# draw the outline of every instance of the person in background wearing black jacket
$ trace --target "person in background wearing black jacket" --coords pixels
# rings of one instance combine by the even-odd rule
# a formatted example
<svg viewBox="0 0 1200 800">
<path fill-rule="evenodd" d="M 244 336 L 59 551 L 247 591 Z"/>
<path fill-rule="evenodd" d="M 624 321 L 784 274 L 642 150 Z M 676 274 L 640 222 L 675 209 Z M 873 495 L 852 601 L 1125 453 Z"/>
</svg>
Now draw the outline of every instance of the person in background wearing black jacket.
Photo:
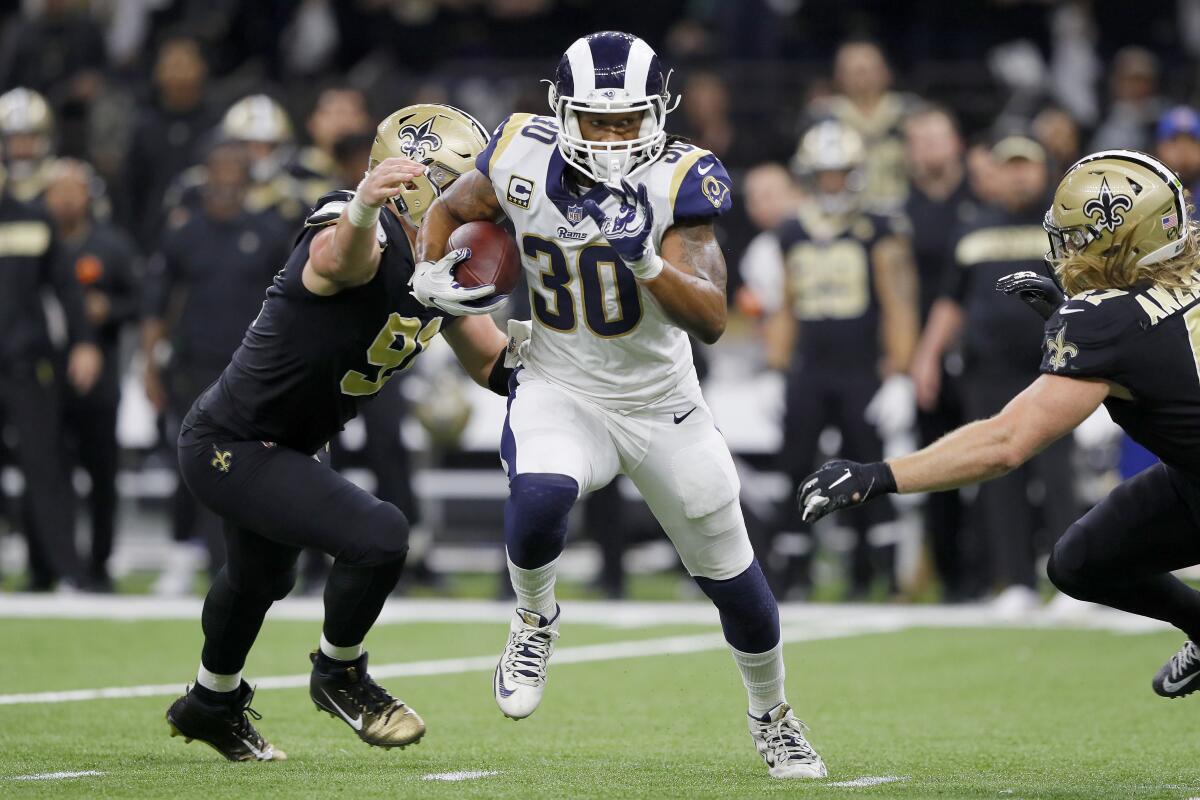
<svg viewBox="0 0 1200 800">
<path fill-rule="evenodd" d="M 1048 183 L 1044 149 L 1030 138 L 1014 135 L 1002 139 L 991 149 L 996 171 L 998 199 L 960 231 L 955 248 L 957 266 L 949 276 L 944 293 L 933 305 L 912 367 L 919 407 L 932 408 L 939 393 L 942 355 L 961 333 L 964 363 L 962 382 L 964 408 L 968 421 L 987 418 L 998 412 L 1037 375 L 1043 342 L 1036 328 L 1029 327 L 1027 312 L 992 290 L 1000 276 L 1021 271 L 1044 272 L 1045 233 L 1042 227 Z M 1041 529 L 1057 538 L 1072 522 L 1078 511 L 1071 467 L 1071 439 L 1056 441 L 1017 470 L 980 487 L 972 512 L 989 550 L 990 581 L 1000 592 L 994 601 L 997 612 L 1015 616 L 1039 604 L 1035 566 L 1035 531 Z M 1041 519 L 1036 519 L 1030 489 L 1040 483 Z"/>
<path fill-rule="evenodd" d="M 200 189 L 199 209 L 181 206 L 172 210 L 158 251 L 148 262 L 142 341 L 146 361 L 145 388 L 154 407 L 168 416 L 168 441 L 174 441 L 181 421 L 197 396 L 218 377 L 240 343 L 244 331 L 258 313 L 275 272 L 289 253 L 290 233 L 285 223 L 272 212 L 252 213 L 246 210 L 245 199 L 250 183 L 250 162 L 243 144 L 226 141 L 213 147 L 205 163 L 207 180 Z M 173 525 L 175 541 L 179 544 L 155 590 L 161 594 L 189 593 L 196 562 L 195 549 L 186 543 L 198 538 L 209 547 L 209 568 L 214 573 L 225 560 L 217 517 L 199 507 L 181 481 L 175 495 Z M 161 357 L 168 341 L 169 361 Z"/>
<path fill-rule="evenodd" d="M 5 289 L 0 294 L 0 405 L 19 438 L 17 461 L 25 480 L 26 526 L 32 589 L 47 590 L 57 585 L 67 588 L 83 585 L 74 539 L 73 501 L 68 472 L 61 458 L 61 396 L 64 374 L 51 341 L 41 298 L 42 290 L 51 289 L 64 309 L 70 345 L 65 366 L 65 380 L 85 395 L 93 386 L 101 370 L 103 358 L 85 314 L 80 287 L 73 277 L 57 267 L 57 246 L 52 226 L 39 209 L 16 200 L 10 193 L 0 165 L 0 274 L 5 275 Z"/>
<path fill-rule="evenodd" d="M 137 318 L 138 300 L 136 291 L 138 255 L 129 237 L 120 230 L 92 218 L 91 205 L 99 180 L 89 164 L 72 159 L 60 159 L 55 163 L 45 195 L 45 206 L 54 223 L 59 237 L 58 268 L 64 275 L 73 275 L 83 290 L 83 307 L 89 321 L 95 329 L 105 364 L 96 384 L 89 392 L 81 392 L 71 386 L 65 394 L 66 428 L 75 445 L 78 460 L 88 473 L 92 484 L 89 499 L 92 541 L 87 579 L 89 589 L 111 593 L 113 586 L 106 566 L 114 545 L 114 525 L 117 503 L 116 478 L 118 455 L 116 428 L 120 391 L 119 337 L 123 326 Z"/>
</svg>

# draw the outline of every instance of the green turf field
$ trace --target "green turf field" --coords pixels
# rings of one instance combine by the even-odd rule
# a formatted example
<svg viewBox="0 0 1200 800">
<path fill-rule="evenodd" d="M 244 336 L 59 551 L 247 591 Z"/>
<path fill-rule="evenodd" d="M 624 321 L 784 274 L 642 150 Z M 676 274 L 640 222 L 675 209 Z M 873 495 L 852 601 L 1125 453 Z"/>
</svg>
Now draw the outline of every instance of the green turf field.
<svg viewBox="0 0 1200 800">
<path fill-rule="evenodd" d="M 748 797 L 769 796 L 909 798 L 1188 798 L 1200 796 L 1200 768 L 1194 734 L 1200 700 L 1166 701 L 1151 694 L 1148 679 L 1181 642 L 1170 633 L 1127 635 L 1080 630 L 917 629 L 789 644 L 789 696 L 830 768 L 828 781 L 784 782 L 769 779 L 745 732 L 743 693 L 728 655 L 720 650 L 553 665 L 545 703 L 535 716 L 520 722 L 507 721 L 494 706 L 488 671 L 380 680 L 424 715 L 430 730 L 420 746 L 381 752 L 359 742 L 345 726 L 314 710 L 304 689 L 261 690 L 253 705 L 265 716 L 258 727 L 291 758 L 285 763 L 229 764 L 203 745 L 169 738 L 163 714 L 172 697 L 106 699 L 50 704 L 0 705 L 0 797 L 144 797 L 148 798 L 305 797 Z M 0 692 L 6 694 L 178 682 L 180 690 L 195 670 L 198 623 L 0 619 Z M 504 625 L 435 624 L 379 626 L 368 641 L 373 664 L 496 655 L 503 641 Z M 318 625 L 269 620 L 247 669 L 248 678 L 302 674 Z M 649 652 L 662 637 L 714 633 L 715 626 L 680 626 L 619 629 L 566 622 L 559 650 L 616 641 L 645 640 Z M 103 774 L 70 779 L 17 782 L 16 776 L 92 770 Z M 426 775 L 466 771 L 497 773 L 454 783 L 425 780 Z M 863 789 L 832 785 L 869 776 L 904 779 Z"/>
</svg>

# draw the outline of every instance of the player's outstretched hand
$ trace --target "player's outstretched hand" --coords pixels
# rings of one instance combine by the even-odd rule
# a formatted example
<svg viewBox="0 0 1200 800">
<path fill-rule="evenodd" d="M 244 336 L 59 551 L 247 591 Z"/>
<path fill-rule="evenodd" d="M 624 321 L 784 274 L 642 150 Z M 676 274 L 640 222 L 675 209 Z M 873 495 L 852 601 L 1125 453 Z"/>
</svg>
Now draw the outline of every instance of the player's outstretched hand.
<svg viewBox="0 0 1200 800">
<path fill-rule="evenodd" d="M 623 180 L 619 189 L 604 183 L 604 187 L 620 204 L 611 216 L 605 213 L 595 201 L 589 198 L 582 201 L 584 210 L 594 221 L 609 244 L 637 279 L 645 281 L 654 279 L 661 272 L 663 264 L 661 257 L 655 252 L 650 238 L 653 228 L 653 211 L 645 184 L 639 185 L 636 190 Z"/>
<path fill-rule="evenodd" d="M 471 249 L 461 248 L 448 253 L 436 262 L 422 261 L 416 265 L 410 284 L 412 288 L 411 294 L 425 307 L 433 307 L 455 316 L 488 314 L 500 304 L 506 301 L 508 297 L 501 297 L 494 303 L 475 305 L 466 305 L 471 301 L 480 300 L 495 294 L 495 285 L 489 284 L 468 288 L 461 287 L 453 275 L 453 266 L 471 257 Z"/>
<path fill-rule="evenodd" d="M 803 481 L 797 495 L 797 500 L 805 522 L 814 522 L 834 511 L 847 507 L 861 504 L 880 495 L 897 491 L 895 481 L 890 467 L 884 461 L 865 464 L 841 459 L 827 462 Z"/>
<path fill-rule="evenodd" d="M 1065 300 L 1065 295 L 1050 277 L 1031 271 L 1022 271 L 1006 275 L 997 280 L 995 287 L 997 291 L 1009 295 L 1015 295 L 1033 309 L 1044 320 L 1048 320 Z"/>
<path fill-rule="evenodd" d="M 385 159 L 368 172 L 355 191 L 363 204 L 373 208 L 382 207 L 386 201 L 396 196 L 415 178 L 423 174 L 426 168 L 418 162 L 403 157 L 395 157 Z"/>
</svg>

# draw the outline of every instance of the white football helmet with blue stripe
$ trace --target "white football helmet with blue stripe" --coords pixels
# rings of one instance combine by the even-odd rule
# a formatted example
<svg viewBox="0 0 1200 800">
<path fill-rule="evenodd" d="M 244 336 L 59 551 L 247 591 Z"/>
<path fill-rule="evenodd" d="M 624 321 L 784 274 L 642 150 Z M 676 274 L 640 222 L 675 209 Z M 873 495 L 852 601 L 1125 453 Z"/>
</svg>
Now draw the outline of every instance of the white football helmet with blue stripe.
<svg viewBox="0 0 1200 800">
<path fill-rule="evenodd" d="M 656 53 L 644 40 L 626 33 L 608 31 L 591 34 L 575 41 L 561 58 L 549 90 L 549 102 L 559 122 L 558 146 L 563 159 L 594 181 L 614 183 L 634 175 L 661 155 L 666 145 L 665 118 L 678 104 L 670 105 L 671 96 Z M 581 136 L 577 113 L 581 111 L 595 113 L 644 112 L 638 137 L 624 142 L 593 142 Z"/>
</svg>

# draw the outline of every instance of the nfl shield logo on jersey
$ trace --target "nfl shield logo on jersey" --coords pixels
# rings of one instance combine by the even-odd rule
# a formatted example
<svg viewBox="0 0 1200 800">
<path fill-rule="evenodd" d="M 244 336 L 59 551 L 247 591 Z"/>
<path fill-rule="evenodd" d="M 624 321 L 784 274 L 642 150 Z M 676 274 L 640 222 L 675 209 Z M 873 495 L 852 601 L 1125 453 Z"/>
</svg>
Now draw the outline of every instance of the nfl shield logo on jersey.
<svg viewBox="0 0 1200 800">
<path fill-rule="evenodd" d="M 573 225 L 575 225 L 582 221 L 584 214 L 584 210 L 582 205 L 574 204 L 568 206 L 566 212 L 566 219 Z"/>
</svg>

